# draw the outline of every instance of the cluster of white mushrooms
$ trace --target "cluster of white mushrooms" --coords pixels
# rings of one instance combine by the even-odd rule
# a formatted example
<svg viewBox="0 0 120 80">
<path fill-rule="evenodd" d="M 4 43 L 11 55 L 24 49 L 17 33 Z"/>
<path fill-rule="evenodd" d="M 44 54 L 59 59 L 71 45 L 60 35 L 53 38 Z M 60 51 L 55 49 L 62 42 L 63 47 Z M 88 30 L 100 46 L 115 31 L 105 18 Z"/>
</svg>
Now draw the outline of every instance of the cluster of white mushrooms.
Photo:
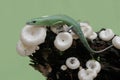
<svg viewBox="0 0 120 80">
<path fill-rule="evenodd" d="M 104 41 L 110 41 L 112 38 L 112 43 L 115 48 L 120 49 L 120 36 L 115 36 L 115 35 L 111 29 L 104 29 L 106 30 L 102 30 L 99 34 L 100 39 Z"/>
<path fill-rule="evenodd" d="M 17 44 L 17 48 L 16 46 L 18 53 L 22 56 L 27 56 L 33 54 L 31 53 L 35 53 L 36 50 L 39 50 L 39 46 L 38 45 L 42 43 L 44 43 L 46 36 L 46 28 L 45 27 L 41 27 L 37 26 L 26 25 L 22 30 L 20 35 L 20 39 L 18 43 Z"/>
<path fill-rule="evenodd" d="M 67 49 L 72 45 L 73 39 L 78 39 L 79 37 L 72 31 L 73 30 L 69 28 L 72 28 L 67 26 L 68 25 L 63 25 L 63 27 L 58 27 L 60 26 L 55 27 L 57 26 L 51 27 L 51 30 L 58 35 L 56 37 L 54 43 L 54 44 L 57 49 L 61 51 L 65 51 Z M 95 39 L 97 36 L 98 35 L 94 32 L 93 31 L 90 25 L 86 23 L 80 23 L 81 28 L 85 37 L 91 40 Z"/>
<path fill-rule="evenodd" d="M 45 42 L 46 37 L 47 33 L 47 27 L 43 26 L 38 26 L 26 25 L 22 30 L 20 35 L 20 39 L 17 44 L 17 46 L 16 48 L 18 53 L 22 56 L 27 56 L 31 55 L 36 52 L 35 51 L 40 49 L 39 45 Z M 100 71 L 101 70 L 101 66 L 99 62 L 95 60 L 89 60 L 86 62 L 86 66 L 85 70 L 80 64 L 80 61 L 75 57 L 68 57 L 70 58 L 66 59 L 66 63 L 59 68 L 64 71 L 68 69 L 68 68 L 73 70 L 75 69 L 79 69 L 78 74 L 78 78 L 81 80 L 93 80 L 97 75 Z M 50 27 L 51 31 L 55 33 L 56 35 L 54 42 L 54 45 L 58 50 L 63 51 L 64 51 L 71 47 L 72 43 L 73 43 L 73 39 L 79 39 L 79 38 L 72 30 L 72 28 L 67 26 L 68 25 L 63 25 L 62 27 L 60 26 L 54 26 Z M 87 23 L 80 23 L 81 28 L 83 33 L 85 37 L 86 38 L 90 40 L 94 40 L 95 39 L 99 36 L 100 39 L 104 41 L 109 41 L 111 40 L 114 47 L 118 49 L 120 49 L 120 36 L 115 36 L 115 35 L 111 29 L 106 29 L 99 32 L 97 36 L 97 34 L 98 33 L 94 32 L 90 25 Z"/>
<path fill-rule="evenodd" d="M 34 52 L 40 48 L 37 46 L 45 42 L 47 28 L 44 26 L 38 26 L 26 25 L 22 30 L 20 35 L 20 39 L 18 43 L 17 42 L 17 47 L 16 47 L 19 54 L 23 56 L 27 56 L 33 54 L 31 53 L 36 53 Z M 63 27 L 57 26 L 53 26 L 49 28 L 51 28 L 51 32 L 52 31 L 57 34 L 57 35 L 54 41 L 54 44 L 57 49 L 61 51 L 65 51 L 67 49 L 72 45 L 73 39 L 77 39 L 79 38 L 67 25 L 63 25 Z M 82 30 L 86 38 L 93 39 L 94 39 L 98 36 L 97 35 L 87 23 L 80 23 Z"/>
<path fill-rule="evenodd" d="M 61 68 L 61 70 L 65 71 L 66 69 L 67 71 L 67 68 L 74 70 L 74 69 L 78 69 L 79 68 L 78 74 L 78 78 L 81 80 L 93 80 L 97 75 L 100 71 L 101 70 L 101 66 L 99 62 L 95 60 L 89 60 L 86 62 L 86 66 L 87 68 L 86 69 L 82 68 L 81 64 L 80 66 L 80 61 L 75 57 L 69 57 L 68 59 L 67 57 L 66 64 L 67 65 L 62 65 Z"/>
<path fill-rule="evenodd" d="M 47 33 L 46 34 L 47 28 L 44 26 L 38 26 L 26 25 L 22 30 L 21 32 L 20 39 L 17 45 L 17 50 L 20 55 L 25 56 L 32 55 L 30 54 L 35 53 L 35 51 L 39 49 L 38 45 L 39 45 L 45 42 L 45 40 Z M 57 35 L 54 41 L 54 44 L 57 49 L 61 51 L 65 51 L 66 50 L 72 45 L 73 39 L 77 39 L 79 38 L 72 30 L 71 28 L 66 25 L 63 25 L 63 27 L 58 26 L 54 26 L 50 27 L 53 32 L 57 34 Z M 114 38 L 114 34 L 115 35 L 111 29 L 107 29 L 102 31 L 99 33 L 100 40 L 101 39 L 104 41 L 108 41 L 112 39 L 112 43 L 116 48 L 120 49 L 120 38 L 119 36 L 115 36 Z M 91 40 L 92 40 L 96 39 L 98 35 L 96 34 L 98 33 L 94 32 L 90 25 L 87 23 L 80 23 L 81 28 L 85 37 Z"/>
</svg>

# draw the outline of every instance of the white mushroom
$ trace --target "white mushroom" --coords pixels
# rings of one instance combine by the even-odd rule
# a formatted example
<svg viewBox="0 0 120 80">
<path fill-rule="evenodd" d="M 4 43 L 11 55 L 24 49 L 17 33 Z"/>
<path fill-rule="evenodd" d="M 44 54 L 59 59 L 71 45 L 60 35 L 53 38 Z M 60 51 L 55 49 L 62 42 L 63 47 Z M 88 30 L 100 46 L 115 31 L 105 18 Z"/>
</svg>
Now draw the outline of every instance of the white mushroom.
<svg viewBox="0 0 120 80">
<path fill-rule="evenodd" d="M 90 69 L 84 70 L 86 69 L 82 69 L 78 72 L 78 76 L 79 80 L 93 80 L 97 75 L 98 74 L 94 71 Z"/>
<path fill-rule="evenodd" d="M 94 32 L 89 36 L 87 37 L 88 39 L 93 40 L 97 38 L 97 34 L 98 33 Z"/>
<path fill-rule="evenodd" d="M 23 29 L 21 33 L 21 40 L 24 44 L 29 45 L 38 45 L 44 42 L 46 37 L 46 28 L 44 27 L 38 26 L 26 25 Z"/>
<path fill-rule="evenodd" d="M 50 27 L 51 31 L 55 33 L 56 34 L 58 34 L 61 30 L 62 32 L 62 27 L 60 26 L 54 26 Z"/>
<path fill-rule="evenodd" d="M 66 32 L 62 32 L 58 34 L 55 39 L 54 44 L 57 49 L 61 51 L 65 51 L 67 49 L 72 45 L 73 39 L 70 33 Z"/>
<path fill-rule="evenodd" d="M 67 70 L 67 66 L 66 65 L 62 65 L 61 67 L 61 71 L 62 69 L 63 71 Z"/>
<path fill-rule="evenodd" d="M 99 34 L 100 39 L 101 39 L 105 41 L 107 41 L 111 40 L 114 36 L 114 34 L 112 30 L 110 29 L 105 29 L 107 30 L 102 30 Z"/>
<path fill-rule="evenodd" d="M 87 37 L 91 35 L 92 33 L 93 35 L 93 31 L 91 27 L 88 23 L 80 23 L 80 26 L 83 33 L 85 37 Z"/>
<path fill-rule="evenodd" d="M 65 24 L 64 26 L 63 24 L 63 30 L 67 32 L 70 28 L 69 26 Z"/>
<path fill-rule="evenodd" d="M 56 25 L 51 27 L 50 26 L 51 31 L 55 33 L 56 34 L 60 33 L 61 32 L 66 32 L 67 31 L 69 27 L 66 25 L 60 26 L 62 25 Z"/>
<path fill-rule="evenodd" d="M 36 50 L 39 50 L 41 48 L 38 46 L 37 45 Z"/>
<path fill-rule="evenodd" d="M 67 32 L 67 31 L 72 35 L 73 39 L 78 39 L 79 38 L 78 35 L 77 35 L 72 31 L 73 30 L 69 28 L 72 28 L 67 26 L 68 25 L 63 25 L 63 30 Z"/>
<path fill-rule="evenodd" d="M 79 60 L 75 57 L 71 57 L 67 59 L 66 62 L 67 67 L 71 69 L 75 69 L 79 68 L 80 64 Z"/>
<path fill-rule="evenodd" d="M 112 39 L 112 43 L 114 46 L 115 47 L 118 49 L 120 49 L 120 36 L 116 36 Z"/>
<path fill-rule="evenodd" d="M 20 40 L 17 44 L 16 49 L 19 55 L 23 56 L 27 56 L 32 54 L 33 53 L 34 53 L 38 46 L 30 46 L 24 45 Z"/>
<path fill-rule="evenodd" d="M 87 60 L 86 66 L 87 68 L 92 70 L 96 72 L 96 73 L 100 72 L 101 68 L 101 66 L 99 62 L 95 60 L 89 60 L 88 62 Z"/>
</svg>

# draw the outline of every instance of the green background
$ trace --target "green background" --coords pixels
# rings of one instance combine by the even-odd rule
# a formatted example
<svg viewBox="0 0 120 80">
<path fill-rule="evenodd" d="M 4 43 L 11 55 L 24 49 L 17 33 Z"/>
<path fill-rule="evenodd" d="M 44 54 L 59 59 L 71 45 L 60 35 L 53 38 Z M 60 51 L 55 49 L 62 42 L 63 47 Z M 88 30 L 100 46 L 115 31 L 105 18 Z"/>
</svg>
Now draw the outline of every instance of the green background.
<svg viewBox="0 0 120 80">
<path fill-rule="evenodd" d="M 38 17 L 46 15 L 63 14 L 65 14 L 77 20 L 89 22 L 95 31 L 99 31 L 102 27 L 114 29 L 113 30 L 116 34 L 120 35 L 120 0 L 0 0 L 0 80 L 45 80 L 45 79 L 40 73 L 36 71 L 28 65 L 29 61 L 29 58 L 19 56 L 16 51 L 16 44 L 19 39 L 20 32 L 23 27 L 24 26 L 26 21 L 32 18 Z"/>
</svg>

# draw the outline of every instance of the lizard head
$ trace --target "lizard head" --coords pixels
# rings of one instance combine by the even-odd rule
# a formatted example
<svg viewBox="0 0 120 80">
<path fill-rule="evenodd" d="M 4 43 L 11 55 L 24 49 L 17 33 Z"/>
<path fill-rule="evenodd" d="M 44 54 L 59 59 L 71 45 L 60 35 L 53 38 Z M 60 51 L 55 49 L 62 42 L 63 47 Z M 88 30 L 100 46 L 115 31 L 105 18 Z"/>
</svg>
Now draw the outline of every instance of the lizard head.
<svg viewBox="0 0 120 80">
<path fill-rule="evenodd" d="M 32 19 L 26 22 L 28 23 L 25 24 L 30 25 L 40 25 L 41 20 L 39 19 L 41 18 L 36 18 Z"/>
<path fill-rule="evenodd" d="M 30 20 L 25 24 L 30 25 L 34 25 L 47 26 L 51 25 L 57 21 L 55 20 L 50 16 L 41 16 L 43 17 L 35 18 Z"/>
</svg>

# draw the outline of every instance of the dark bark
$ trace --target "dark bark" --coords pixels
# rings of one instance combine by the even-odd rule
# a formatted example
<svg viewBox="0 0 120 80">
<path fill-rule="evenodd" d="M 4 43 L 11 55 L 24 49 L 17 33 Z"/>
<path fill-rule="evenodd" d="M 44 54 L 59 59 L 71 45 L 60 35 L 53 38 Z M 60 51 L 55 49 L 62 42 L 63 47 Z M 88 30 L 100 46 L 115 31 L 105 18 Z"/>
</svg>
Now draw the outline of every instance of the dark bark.
<svg viewBox="0 0 120 80">
<path fill-rule="evenodd" d="M 66 71 L 63 71 L 60 69 L 61 65 L 65 64 L 66 59 L 69 57 L 73 57 L 73 56 L 78 58 L 82 66 L 82 67 L 86 68 L 85 65 L 85 64 L 88 60 L 92 58 L 92 57 L 89 52 L 83 45 L 80 41 L 79 39 L 73 41 L 73 43 L 71 47 L 65 51 L 62 52 L 56 49 L 54 45 L 54 42 L 56 34 L 54 34 L 48 27 L 47 33 L 47 37 L 44 43 L 40 45 L 40 49 L 36 51 L 37 52 L 32 54 L 34 55 L 29 56 L 31 60 L 31 61 L 30 65 L 37 70 L 42 73 L 43 73 L 43 75 L 47 77 L 47 80 L 79 80 L 77 75 L 79 70 L 78 69 L 74 70 L 67 69 Z M 107 50 L 102 53 L 94 54 L 93 57 L 100 62 L 102 66 L 102 70 L 100 71 L 98 75 L 94 80 L 120 80 L 120 50 L 115 48 L 116 47 L 113 47 Z M 92 41 L 92 42 L 88 40 L 89 43 L 91 47 L 95 50 L 99 50 L 103 49 L 108 46 L 112 44 L 111 41 L 106 42 L 101 40 L 98 35 L 98 38 Z M 59 55 L 62 54 L 64 55 Z M 98 31 L 97 33 L 99 33 Z"/>
</svg>

